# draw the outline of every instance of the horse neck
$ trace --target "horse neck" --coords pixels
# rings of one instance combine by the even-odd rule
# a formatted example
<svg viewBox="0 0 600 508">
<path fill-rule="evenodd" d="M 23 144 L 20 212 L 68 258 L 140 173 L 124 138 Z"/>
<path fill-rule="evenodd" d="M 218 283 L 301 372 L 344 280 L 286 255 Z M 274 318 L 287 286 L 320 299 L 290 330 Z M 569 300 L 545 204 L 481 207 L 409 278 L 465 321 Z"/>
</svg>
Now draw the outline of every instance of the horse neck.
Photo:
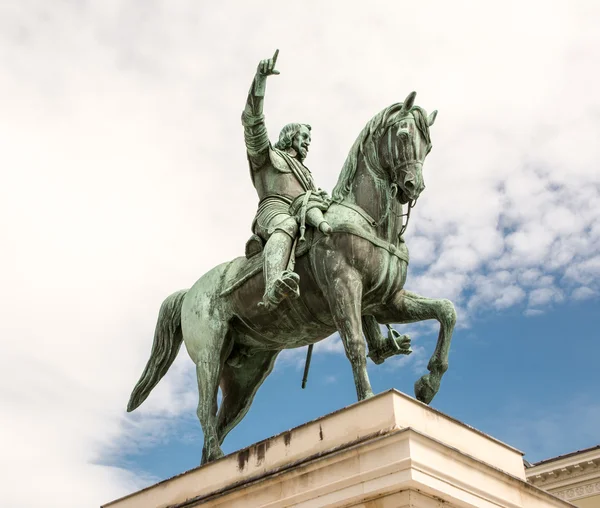
<svg viewBox="0 0 600 508">
<path fill-rule="evenodd" d="M 378 237 L 395 244 L 402 227 L 402 206 L 398 200 L 391 195 L 391 185 L 388 179 L 375 174 L 367 165 L 362 155 L 358 158 L 356 173 L 349 193 L 346 198 L 347 202 L 359 206 L 371 216 L 377 224 L 376 231 Z"/>
</svg>

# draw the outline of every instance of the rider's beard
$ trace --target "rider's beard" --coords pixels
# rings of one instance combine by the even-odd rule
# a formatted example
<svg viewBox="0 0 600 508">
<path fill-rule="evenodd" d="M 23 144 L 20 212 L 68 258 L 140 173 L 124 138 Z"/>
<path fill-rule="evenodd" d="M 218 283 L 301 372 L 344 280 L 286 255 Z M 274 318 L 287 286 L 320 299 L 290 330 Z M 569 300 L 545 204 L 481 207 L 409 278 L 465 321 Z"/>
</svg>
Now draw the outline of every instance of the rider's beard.
<svg viewBox="0 0 600 508">
<path fill-rule="evenodd" d="M 308 151 L 304 148 L 300 146 L 296 145 L 292 145 L 291 149 L 292 149 L 294 157 L 295 157 L 302 162 L 305 160 L 308 153 Z"/>
</svg>

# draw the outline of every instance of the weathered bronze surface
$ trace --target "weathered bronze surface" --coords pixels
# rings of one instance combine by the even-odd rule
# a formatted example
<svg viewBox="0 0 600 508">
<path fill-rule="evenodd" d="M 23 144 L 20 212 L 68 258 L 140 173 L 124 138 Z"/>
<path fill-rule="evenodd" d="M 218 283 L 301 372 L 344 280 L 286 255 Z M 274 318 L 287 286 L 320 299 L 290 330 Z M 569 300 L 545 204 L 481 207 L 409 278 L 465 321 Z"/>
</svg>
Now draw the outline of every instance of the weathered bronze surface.
<svg viewBox="0 0 600 508">
<path fill-rule="evenodd" d="M 365 338 L 371 359 L 378 365 L 394 354 L 410 354 L 410 339 L 388 327 L 388 337 L 382 336 L 379 324 L 406 323 L 435 319 L 441 324 L 437 344 L 428 365 L 429 372 L 415 383 L 416 398 L 428 404 L 437 392 L 448 365 L 448 353 L 457 313 L 449 300 L 425 298 L 404 289 L 410 255 L 402 237 L 410 210 L 425 187 L 421 167 L 431 148 L 429 128 L 434 123 L 436 111 L 429 115 L 414 103 L 416 93 L 376 114 L 366 125 L 351 148 L 331 198 L 315 185 L 311 172 L 304 165 L 311 139 L 308 124 L 289 124 L 282 129 L 278 142 L 271 146 L 264 125 L 263 104 L 267 76 L 276 75 L 277 51 L 272 59 L 260 61 L 242 117 L 251 177 L 260 200 L 252 228 L 254 233 L 246 245 L 246 256 L 221 264 L 203 275 L 190 289 L 174 293 L 163 302 L 158 319 L 151 356 L 131 396 L 127 411 L 132 411 L 143 402 L 172 364 L 183 341 L 196 367 L 199 392 L 198 416 L 204 432 L 203 463 L 222 456 L 220 445 L 247 412 L 258 389 L 273 368 L 276 357 L 284 349 L 312 345 L 338 331 L 353 371 L 358 400 L 373 396 L 367 372 Z M 221 386 L 222 402 L 217 408 L 217 391 Z"/>
</svg>

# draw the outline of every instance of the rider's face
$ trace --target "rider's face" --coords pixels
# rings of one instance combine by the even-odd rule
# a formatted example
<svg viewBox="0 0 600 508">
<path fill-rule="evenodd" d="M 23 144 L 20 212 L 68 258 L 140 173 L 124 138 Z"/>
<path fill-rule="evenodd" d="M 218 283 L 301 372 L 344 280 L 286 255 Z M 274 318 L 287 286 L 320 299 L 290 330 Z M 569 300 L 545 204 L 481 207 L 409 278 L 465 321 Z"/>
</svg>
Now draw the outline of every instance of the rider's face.
<svg viewBox="0 0 600 508">
<path fill-rule="evenodd" d="M 292 141 L 292 147 L 298 155 L 296 156 L 302 161 L 306 158 L 309 148 L 311 141 L 310 131 L 306 126 L 302 125 L 298 133 L 297 132 Z"/>
</svg>

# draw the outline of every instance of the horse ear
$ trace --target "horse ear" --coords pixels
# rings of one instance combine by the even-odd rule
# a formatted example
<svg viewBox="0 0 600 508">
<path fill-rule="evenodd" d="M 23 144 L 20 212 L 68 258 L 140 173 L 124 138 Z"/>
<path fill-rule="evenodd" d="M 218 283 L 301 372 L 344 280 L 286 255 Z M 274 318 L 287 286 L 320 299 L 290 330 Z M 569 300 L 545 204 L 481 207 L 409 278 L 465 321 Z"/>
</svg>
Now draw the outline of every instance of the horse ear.
<svg viewBox="0 0 600 508">
<path fill-rule="evenodd" d="M 434 123 L 437 116 L 438 111 L 436 110 L 434 110 L 434 111 L 430 113 L 427 120 L 428 124 L 428 126 L 432 126 Z"/>
<path fill-rule="evenodd" d="M 413 107 L 416 96 L 416 92 L 413 91 L 408 95 L 403 104 L 402 109 L 402 113 L 408 113 L 411 109 Z"/>
</svg>

